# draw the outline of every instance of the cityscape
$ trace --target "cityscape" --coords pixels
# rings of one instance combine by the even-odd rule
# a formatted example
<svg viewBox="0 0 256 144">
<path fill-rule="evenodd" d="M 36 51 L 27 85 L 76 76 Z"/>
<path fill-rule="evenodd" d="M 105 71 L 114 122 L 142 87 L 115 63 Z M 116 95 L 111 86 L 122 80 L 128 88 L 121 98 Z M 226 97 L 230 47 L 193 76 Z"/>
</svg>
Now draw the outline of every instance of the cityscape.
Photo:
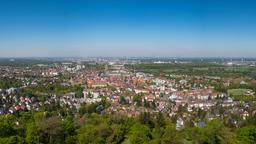
<svg viewBox="0 0 256 144">
<path fill-rule="evenodd" d="M 5 117 L 8 121 L 13 120 L 16 126 L 23 126 L 24 122 L 23 118 L 29 119 L 34 114 L 36 124 L 45 125 L 55 129 L 55 122 L 73 122 L 86 121 L 81 123 L 87 125 L 86 119 L 94 119 L 102 115 L 107 117 L 106 121 L 123 121 L 131 119 L 132 123 L 136 119 L 143 124 L 154 127 L 160 123 L 164 125 L 167 120 L 171 121 L 173 132 L 181 132 L 191 127 L 200 128 L 206 128 L 207 124 L 217 120 L 232 128 L 237 128 L 255 122 L 256 110 L 255 96 L 256 86 L 255 76 L 256 72 L 256 59 L 204 59 L 200 58 L 188 59 L 169 58 L 159 59 L 150 58 L 146 59 L 132 58 L 39 58 L 0 59 L 1 76 L 0 91 L 1 96 L 0 103 L 1 103 L 0 114 L 8 116 L 14 115 L 22 118 L 10 119 L 12 117 Z M 94 139 L 84 138 L 81 133 L 81 139 L 79 138 L 79 143 L 91 143 Z M 175 138 L 167 136 L 171 143 L 182 139 Z M 109 128 L 105 127 L 106 132 L 110 132 Z M 115 139 L 108 140 L 112 143 Z M 36 122 L 36 116 L 40 117 Z M 69 121 L 71 116 L 73 121 Z M 83 118 L 88 115 L 89 118 Z M 54 136 L 59 134 L 53 133 Z"/>
</svg>

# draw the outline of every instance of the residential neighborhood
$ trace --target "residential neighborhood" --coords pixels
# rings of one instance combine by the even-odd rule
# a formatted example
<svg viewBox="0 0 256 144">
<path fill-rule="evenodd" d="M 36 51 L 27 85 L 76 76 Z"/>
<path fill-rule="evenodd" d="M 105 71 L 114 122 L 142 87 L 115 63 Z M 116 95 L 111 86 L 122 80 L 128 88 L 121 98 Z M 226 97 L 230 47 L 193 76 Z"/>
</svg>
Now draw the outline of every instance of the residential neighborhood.
<svg viewBox="0 0 256 144">
<path fill-rule="evenodd" d="M 49 108 L 49 106 L 60 107 L 71 110 L 79 111 L 82 105 L 100 103 L 103 99 L 110 105 L 101 112 L 112 114 L 117 114 L 126 115 L 130 117 L 139 115 L 145 112 L 152 114 L 162 112 L 171 117 L 178 117 L 179 120 L 186 119 L 185 115 L 189 115 L 200 110 L 207 112 L 208 119 L 218 118 L 222 119 L 231 113 L 240 115 L 243 120 L 250 116 L 249 110 L 251 106 L 255 106 L 255 101 L 243 101 L 236 99 L 231 95 L 231 90 L 227 93 L 218 91 L 209 81 L 217 82 L 220 78 L 207 76 L 169 75 L 164 77 L 142 72 L 136 72 L 126 67 L 127 61 L 96 61 L 102 65 L 102 68 L 92 69 L 85 70 L 86 66 L 79 63 L 70 62 L 68 63 L 56 63 L 48 65 L 39 64 L 24 68 L 14 67 L 1 67 L 1 77 L 14 80 L 16 84 L 8 86 L 6 89 L 1 88 L 0 92 L 1 96 L 0 100 L 1 104 L 0 114 L 12 114 L 21 111 L 38 111 Z M 244 91 L 244 95 L 250 97 L 255 97 L 255 91 L 249 89 Z M 52 85 L 52 89 L 57 89 L 53 91 L 45 91 L 44 86 Z M 220 108 L 225 109 L 225 113 L 218 111 Z M 32 94 L 30 90 L 37 87 Z M 224 80 L 223 84 L 230 83 L 229 79 L 226 83 Z M 246 85 L 242 80 L 239 84 Z M 76 90 L 72 87 L 77 87 Z"/>
</svg>

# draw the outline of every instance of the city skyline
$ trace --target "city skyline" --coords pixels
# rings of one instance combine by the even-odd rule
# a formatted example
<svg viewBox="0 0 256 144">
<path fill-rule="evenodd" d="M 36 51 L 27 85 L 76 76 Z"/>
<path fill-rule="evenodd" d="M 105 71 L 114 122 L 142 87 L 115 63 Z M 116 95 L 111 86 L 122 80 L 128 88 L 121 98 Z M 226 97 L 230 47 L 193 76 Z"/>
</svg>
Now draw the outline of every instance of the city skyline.
<svg viewBox="0 0 256 144">
<path fill-rule="evenodd" d="M 227 0 L 222 1 L 184 0 L 180 1 L 176 0 L 168 1 L 146 1 L 142 0 L 138 1 L 83 1 L 77 0 L 73 1 L 69 0 L 62 1 L 58 0 L 46 0 L 42 1 L 28 0 L 24 1 L 10 0 L 10 1 L 0 1 L 0 57 L 102 57 L 120 56 L 135 57 L 255 57 L 256 53 L 256 16 L 256 2 L 249 0 L 244 1 L 240 0 L 231 1 Z"/>
</svg>

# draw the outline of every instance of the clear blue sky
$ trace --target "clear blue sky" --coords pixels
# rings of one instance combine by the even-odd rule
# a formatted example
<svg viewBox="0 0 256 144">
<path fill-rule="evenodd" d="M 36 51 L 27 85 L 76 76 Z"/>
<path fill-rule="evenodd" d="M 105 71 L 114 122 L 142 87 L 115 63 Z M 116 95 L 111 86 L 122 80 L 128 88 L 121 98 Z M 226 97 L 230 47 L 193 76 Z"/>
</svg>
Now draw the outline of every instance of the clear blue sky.
<svg viewBox="0 0 256 144">
<path fill-rule="evenodd" d="M 135 0 L 41 0 L 0 0 L 0 57 L 4 57 L 65 56 L 148 56 L 193 57 L 203 56 L 218 57 L 256 57 L 256 1 L 242 0 Z"/>
</svg>

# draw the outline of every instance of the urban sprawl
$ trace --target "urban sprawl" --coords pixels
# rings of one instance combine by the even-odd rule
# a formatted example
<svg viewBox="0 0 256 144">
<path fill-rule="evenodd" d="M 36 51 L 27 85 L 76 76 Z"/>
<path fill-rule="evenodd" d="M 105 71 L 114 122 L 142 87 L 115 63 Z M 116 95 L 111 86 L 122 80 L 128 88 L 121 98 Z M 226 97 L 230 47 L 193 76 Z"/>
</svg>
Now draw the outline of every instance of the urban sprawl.
<svg viewBox="0 0 256 144">
<path fill-rule="evenodd" d="M 84 62 L 77 60 L 61 61 L 24 65 L 3 65 L 0 67 L 1 81 L 9 81 L 0 87 L 0 115 L 13 114 L 23 111 L 40 111 L 62 107 L 66 112 L 59 112 L 60 116 L 67 112 L 74 114 L 83 110 L 83 107 L 90 105 L 96 105 L 95 109 L 101 113 L 124 115 L 131 117 L 138 116 L 144 113 L 148 113 L 153 114 L 161 112 L 170 117 L 175 117 L 176 125 L 177 130 L 184 129 L 186 121 L 193 119 L 192 125 L 200 127 L 205 126 L 205 119 L 208 120 L 218 119 L 222 120 L 231 115 L 237 115 L 238 119 L 232 119 L 231 123 L 235 126 L 250 117 L 254 117 L 256 112 L 255 107 L 255 89 L 235 88 L 224 91 L 218 90 L 214 84 L 218 84 L 224 87 L 228 87 L 236 82 L 239 85 L 247 85 L 256 81 L 236 78 L 228 78 L 216 76 L 199 75 L 175 74 L 170 73 L 162 75 L 156 75 L 149 72 L 144 72 L 133 68 L 133 65 L 142 64 L 162 65 L 167 64 L 173 65 L 177 64 L 190 63 L 185 61 L 173 61 L 169 62 L 156 60 L 149 61 L 129 60 L 98 59 L 100 60 L 92 60 Z M 221 65 L 228 67 L 243 64 L 253 67 L 255 63 L 246 63 L 243 61 L 236 62 L 224 61 Z M 246 97 L 252 98 L 248 101 L 236 98 L 232 94 L 237 91 Z M 15 63 L 15 60 L 10 59 L 8 63 Z"/>
</svg>

